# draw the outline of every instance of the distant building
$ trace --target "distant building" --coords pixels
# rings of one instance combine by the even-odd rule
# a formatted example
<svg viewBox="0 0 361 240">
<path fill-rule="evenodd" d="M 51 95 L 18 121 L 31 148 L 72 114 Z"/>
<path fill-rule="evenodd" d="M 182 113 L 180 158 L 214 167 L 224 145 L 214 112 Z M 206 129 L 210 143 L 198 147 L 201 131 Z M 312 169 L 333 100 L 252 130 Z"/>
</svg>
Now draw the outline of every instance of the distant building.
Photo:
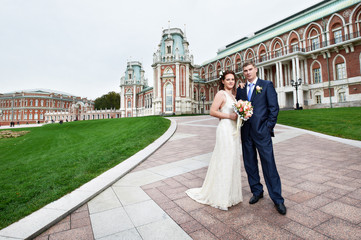
<svg viewBox="0 0 361 240">
<path fill-rule="evenodd" d="M 338 107 L 361 106 L 361 1 L 349 0 L 332 0 L 330 1 L 323 1 L 256 32 L 251 36 L 245 37 L 228 45 L 217 52 L 217 56 L 203 63 L 200 68 L 200 77 L 206 89 L 206 99 L 212 100 L 213 92 L 218 87 L 212 87 L 218 82 L 220 70 L 233 69 L 241 79 L 242 77 L 242 63 L 250 60 L 256 63 L 259 77 L 273 82 L 277 92 L 280 108 L 294 108 L 297 102 L 304 108 L 321 108 L 333 106 Z M 299 80 L 301 84 L 297 89 L 291 85 L 292 81 Z"/>
<path fill-rule="evenodd" d="M 354 106 L 361 106 L 361 2 L 354 0 L 327 0 L 312 6 L 256 32 L 250 36 L 242 38 L 218 50 L 216 57 L 208 60 L 200 65 L 194 65 L 193 58 L 189 51 L 185 32 L 177 28 L 170 28 L 163 30 L 160 42 L 156 51 L 153 56 L 153 88 L 146 88 L 141 83 L 132 82 L 126 85 L 126 75 L 121 81 L 121 107 L 126 117 L 133 116 L 202 113 L 209 113 L 211 105 L 215 95 L 219 90 L 219 73 L 228 69 L 235 71 L 238 78 L 237 86 L 243 79 L 242 65 L 246 61 L 253 61 L 257 64 L 259 78 L 272 81 L 277 91 L 279 104 L 281 109 L 290 109 L 295 108 L 297 103 L 303 108 L 347 107 Z M 292 85 L 292 81 L 301 83 L 296 88 Z M 146 103 L 150 102 L 151 110 Z"/>
<path fill-rule="evenodd" d="M 129 117 L 142 116 L 153 115 L 152 101 L 153 95 L 153 88 L 148 87 L 148 81 L 144 77 L 144 70 L 141 63 L 137 61 L 131 61 L 127 63 L 127 67 L 124 75 L 120 81 L 120 99 L 120 107 L 121 117 Z"/>
<path fill-rule="evenodd" d="M 68 115 L 64 118 L 64 122 L 67 118 L 70 121 L 83 119 L 83 113 L 94 109 L 94 102 L 85 98 L 78 97 L 67 93 L 46 89 L 34 89 L 30 90 L 23 90 L 1 94 L 0 95 L 0 125 L 8 125 L 12 121 L 20 124 L 43 123 L 47 121 L 56 120 L 51 117 L 45 117 L 48 115 L 68 112 Z"/>
</svg>

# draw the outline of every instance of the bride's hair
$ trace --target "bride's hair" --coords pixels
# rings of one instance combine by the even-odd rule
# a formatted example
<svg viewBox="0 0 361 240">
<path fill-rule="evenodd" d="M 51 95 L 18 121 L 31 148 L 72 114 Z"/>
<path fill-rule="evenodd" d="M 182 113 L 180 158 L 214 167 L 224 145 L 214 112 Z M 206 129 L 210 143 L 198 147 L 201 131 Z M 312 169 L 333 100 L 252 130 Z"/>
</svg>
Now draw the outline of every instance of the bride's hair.
<svg viewBox="0 0 361 240">
<path fill-rule="evenodd" d="M 220 73 L 220 90 L 224 90 L 224 85 L 222 81 L 224 80 L 226 75 L 228 74 L 232 74 L 234 76 L 235 82 L 234 87 L 233 85 L 232 93 L 235 94 L 236 92 L 236 87 L 237 79 L 235 74 L 234 71 L 230 70 L 226 70 L 226 71 Z"/>
</svg>

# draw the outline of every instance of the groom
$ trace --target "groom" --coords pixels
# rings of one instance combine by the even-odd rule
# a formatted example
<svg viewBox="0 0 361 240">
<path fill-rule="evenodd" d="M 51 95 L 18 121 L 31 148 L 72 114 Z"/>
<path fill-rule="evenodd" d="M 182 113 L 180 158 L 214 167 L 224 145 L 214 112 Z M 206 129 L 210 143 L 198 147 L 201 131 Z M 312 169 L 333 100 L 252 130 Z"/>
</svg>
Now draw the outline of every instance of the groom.
<svg viewBox="0 0 361 240">
<path fill-rule="evenodd" d="M 248 176 L 248 181 L 253 195 L 248 203 L 253 204 L 257 203 L 260 198 L 263 198 L 263 186 L 260 182 L 257 155 L 256 149 L 259 154 L 264 177 L 270 198 L 272 199 L 278 212 L 284 216 L 286 213 L 286 208 L 284 204 L 284 200 L 281 194 L 281 181 L 276 167 L 271 136 L 274 136 L 273 128 L 275 127 L 279 110 L 277 95 L 272 82 L 263 80 L 257 78 L 257 69 L 254 63 L 250 62 L 246 62 L 243 66 L 243 73 L 247 81 L 247 87 L 238 88 L 236 98 L 238 101 L 239 99 L 251 101 L 253 108 L 253 115 L 247 122 L 246 120 L 241 130 L 241 136 L 244 165 Z"/>
</svg>

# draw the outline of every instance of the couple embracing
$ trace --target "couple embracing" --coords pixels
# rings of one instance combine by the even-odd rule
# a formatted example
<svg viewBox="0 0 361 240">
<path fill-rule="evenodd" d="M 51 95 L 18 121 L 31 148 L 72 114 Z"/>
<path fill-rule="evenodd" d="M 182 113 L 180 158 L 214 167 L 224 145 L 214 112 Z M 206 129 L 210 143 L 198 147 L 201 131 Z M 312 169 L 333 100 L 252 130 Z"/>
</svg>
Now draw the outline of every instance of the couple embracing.
<svg viewBox="0 0 361 240">
<path fill-rule="evenodd" d="M 277 211 L 282 215 L 286 215 L 286 208 L 284 204 L 284 200 L 281 194 L 281 183 L 275 162 L 272 141 L 271 137 L 273 136 L 279 110 L 277 95 L 272 82 L 263 80 L 257 78 L 257 69 L 254 63 L 250 62 L 246 62 L 243 66 L 243 73 L 247 81 L 245 86 L 244 84 L 236 90 L 236 77 L 234 72 L 228 70 L 224 72 L 220 79 L 220 91 L 216 94 L 209 114 L 220 119 L 216 133 L 216 143 L 212 155 L 204 182 L 201 188 L 194 188 L 186 191 L 187 195 L 196 201 L 217 208 L 224 210 L 243 201 L 241 180 L 240 145 L 239 134 L 235 134 L 237 127 L 236 123 L 238 116 L 233 109 L 233 104 L 238 100 L 247 100 L 251 102 L 253 107 L 253 115 L 249 120 L 245 121 L 241 129 L 242 151 L 244 165 L 247 175 L 249 184 L 253 195 L 248 202 L 255 205 L 263 196 L 263 186 L 260 181 L 257 154 L 259 154 L 264 178 L 268 191 L 270 197 L 274 203 Z"/>
</svg>

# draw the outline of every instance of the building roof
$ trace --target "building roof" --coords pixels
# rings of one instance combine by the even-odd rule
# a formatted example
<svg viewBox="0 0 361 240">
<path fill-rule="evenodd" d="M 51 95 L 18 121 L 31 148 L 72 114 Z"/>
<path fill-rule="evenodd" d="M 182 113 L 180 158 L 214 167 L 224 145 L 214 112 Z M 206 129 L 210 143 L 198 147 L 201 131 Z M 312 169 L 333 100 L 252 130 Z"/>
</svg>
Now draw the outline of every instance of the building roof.
<svg viewBox="0 0 361 240">
<path fill-rule="evenodd" d="M 273 38 L 287 32 L 291 31 L 323 17 L 351 6 L 359 2 L 359 0 L 325 0 L 301 11 L 271 25 L 267 27 L 257 31 L 250 36 L 242 38 L 227 45 L 217 52 L 217 56 L 209 60 L 205 61 L 202 65 L 206 65 L 233 54 Z"/>
<path fill-rule="evenodd" d="M 77 97 L 73 94 L 72 94 L 64 92 L 48 89 L 38 88 L 36 89 L 31 89 L 21 90 L 5 93 L 3 93 L 4 95 L 18 93 L 26 92 L 27 93 L 41 93 L 48 94 L 52 93 L 64 95 L 68 96 L 72 96 Z"/>
</svg>

